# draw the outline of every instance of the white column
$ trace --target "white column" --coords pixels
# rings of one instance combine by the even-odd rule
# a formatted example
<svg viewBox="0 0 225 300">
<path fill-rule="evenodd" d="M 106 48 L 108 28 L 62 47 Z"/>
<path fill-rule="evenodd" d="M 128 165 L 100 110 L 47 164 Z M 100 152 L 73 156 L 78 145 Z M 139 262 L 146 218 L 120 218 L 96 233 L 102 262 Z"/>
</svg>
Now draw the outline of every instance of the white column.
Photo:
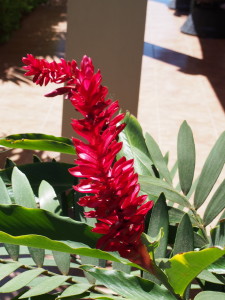
<svg viewBox="0 0 225 300">
<path fill-rule="evenodd" d="M 68 0 L 68 25 L 66 45 L 66 60 L 76 59 L 79 63 L 84 54 L 91 57 L 96 68 L 101 70 L 103 78 L 103 84 L 109 88 L 109 98 L 119 101 L 123 110 L 129 110 L 132 114 L 137 115 L 142 56 L 143 50 L 145 23 L 147 0 Z M 63 109 L 63 115 L 62 136 L 70 137 L 75 135 L 70 126 L 70 119 L 73 117 L 79 117 L 70 104 L 65 101 Z M 63 155 L 63 161 L 67 161 L 66 156 Z"/>
</svg>

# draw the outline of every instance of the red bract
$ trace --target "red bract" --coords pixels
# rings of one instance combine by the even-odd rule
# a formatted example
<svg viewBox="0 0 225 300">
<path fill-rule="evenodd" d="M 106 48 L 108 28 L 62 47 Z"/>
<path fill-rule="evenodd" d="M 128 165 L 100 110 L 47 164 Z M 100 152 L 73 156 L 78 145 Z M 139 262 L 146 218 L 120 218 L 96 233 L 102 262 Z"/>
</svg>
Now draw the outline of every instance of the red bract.
<svg viewBox="0 0 225 300">
<path fill-rule="evenodd" d="M 87 193 L 91 195 L 80 198 L 79 205 L 88 207 L 94 209 L 85 214 L 87 218 L 94 218 L 98 221 L 92 230 L 103 235 L 97 242 L 97 248 L 109 251 L 118 251 L 122 256 L 140 264 L 145 267 L 149 267 L 150 261 L 149 256 L 145 247 L 142 243 L 140 237 L 144 229 L 144 221 L 147 213 L 153 205 L 152 201 L 146 201 L 147 195 L 139 195 L 140 189 L 138 182 L 138 176 L 134 171 L 133 164 L 133 160 L 127 160 L 124 156 L 116 162 L 116 156 L 122 147 L 122 143 L 118 142 L 118 135 L 124 129 L 125 123 L 121 124 L 125 114 L 119 114 L 115 116 L 119 109 L 118 101 L 114 102 L 106 98 L 108 90 L 101 85 L 101 72 L 94 73 L 94 68 L 91 59 L 84 55 L 79 69 L 75 61 L 69 62 L 63 60 L 59 63 L 49 63 L 43 59 L 39 60 L 30 55 L 22 60 L 26 64 L 27 76 L 34 75 L 33 81 L 40 85 L 49 83 L 49 81 L 57 83 L 66 83 L 65 87 L 59 89 L 48 95 L 53 96 L 66 93 L 75 109 L 81 113 L 84 118 L 79 120 L 76 119 L 72 120 L 72 126 L 75 132 L 84 138 L 87 142 L 82 141 L 74 138 L 73 141 L 77 153 L 76 166 L 69 170 L 73 176 L 82 178 L 79 184 L 73 188 L 82 193 Z"/>
</svg>

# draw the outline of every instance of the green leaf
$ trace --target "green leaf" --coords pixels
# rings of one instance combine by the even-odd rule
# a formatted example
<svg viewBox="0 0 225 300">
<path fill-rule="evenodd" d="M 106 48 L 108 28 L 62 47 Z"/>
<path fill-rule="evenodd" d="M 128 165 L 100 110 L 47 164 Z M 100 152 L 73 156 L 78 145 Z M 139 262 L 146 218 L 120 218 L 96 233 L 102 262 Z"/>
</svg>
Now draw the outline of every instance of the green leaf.
<svg viewBox="0 0 225 300">
<path fill-rule="evenodd" d="M 11 273 L 15 271 L 23 265 L 21 262 L 9 262 L 7 263 L 2 265 L 1 263 L 0 268 L 0 280 L 4 279 L 6 277 L 11 274 Z"/>
<path fill-rule="evenodd" d="M 207 270 L 203 270 L 197 277 L 202 280 L 204 280 L 212 283 L 224 285 L 224 279 L 221 278 L 221 280 L 219 279 L 221 276 L 219 277 L 218 275 L 216 276 Z"/>
<path fill-rule="evenodd" d="M 61 137 L 56 137 L 52 135 L 48 135 L 37 133 L 27 133 L 23 134 L 17 134 L 8 136 L 4 138 L 0 138 L 0 145 L 3 146 L 10 148 L 18 148 L 31 150 L 50 151 L 58 152 L 63 153 L 70 154 L 74 155 L 75 153 L 74 147 L 71 140 L 67 138 Z"/>
<path fill-rule="evenodd" d="M 169 220 L 168 211 L 165 197 L 162 193 L 156 202 L 152 210 L 151 216 L 148 228 L 147 233 L 149 236 L 154 237 L 159 233 L 161 228 L 163 229 L 163 236 L 160 241 L 159 245 L 155 251 L 155 258 L 161 258 L 166 256 L 168 238 Z"/>
<path fill-rule="evenodd" d="M 225 132 L 223 132 L 215 144 L 208 157 L 204 165 L 201 173 L 199 179 L 196 189 L 194 199 L 194 205 L 197 210 L 204 202 L 209 194 L 215 183 L 223 168 L 225 161 Z"/>
<path fill-rule="evenodd" d="M 203 291 L 205 292 L 201 292 L 193 299 L 196 300 L 213 300 L 211 299 L 216 300 L 225 300 L 225 294 L 221 292 L 209 291 Z"/>
<path fill-rule="evenodd" d="M 172 179 L 166 163 L 159 147 L 155 140 L 153 139 L 154 138 L 147 133 L 146 134 L 145 138 L 146 140 L 146 144 L 152 160 L 154 164 L 157 168 L 159 172 L 159 173 L 168 183 L 172 185 Z"/>
<path fill-rule="evenodd" d="M 62 274 L 64 275 L 68 275 L 70 268 L 70 255 L 69 253 L 65 253 L 57 251 L 52 251 L 53 255 L 55 261 L 57 266 Z"/>
<path fill-rule="evenodd" d="M 29 283 L 35 278 L 44 272 L 45 272 L 45 270 L 41 268 L 37 268 L 35 269 L 26 271 L 16 276 L 9 281 L 7 283 L 0 287 L 0 293 L 10 293 L 18 290 L 25 286 Z"/>
<path fill-rule="evenodd" d="M 37 267 L 41 268 L 43 266 L 45 255 L 45 251 L 46 250 L 37 248 L 29 247 L 28 248 L 29 252 L 33 260 L 37 266 Z"/>
<path fill-rule="evenodd" d="M 211 233 L 211 237 L 212 243 L 213 245 L 218 246 L 225 247 L 225 220 L 223 220 L 219 222 L 219 223 L 216 227 L 212 229 L 210 233 Z"/>
<path fill-rule="evenodd" d="M 171 185 L 160 179 L 148 176 L 141 176 L 140 174 L 139 178 L 139 182 L 141 186 L 141 191 L 150 195 L 150 199 L 152 194 L 154 196 L 159 197 L 161 193 L 165 193 L 164 194 L 166 198 L 174 203 L 177 203 L 185 207 L 186 207 L 190 208 L 191 206 L 185 196 L 179 194 L 179 192 L 172 188 Z"/>
<path fill-rule="evenodd" d="M 195 165 L 195 145 L 192 131 L 186 121 L 184 121 L 181 126 L 178 135 L 177 147 L 178 165 L 178 169 L 180 184 L 182 190 L 185 195 L 187 195 L 190 190 L 192 183 L 194 175 Z"/>
<path fill-rule="evenodd" d="M 218 274 L 225 274 L 225 257 L 222 257 L 216 261 L 209 266 L 208 266 L 207 270 L 213 273 Z"/>
<path fill-rule="evenodd" d="M 36 195 L 38 194 L 38 189 L 42 180 L 46 181 L 53 187 L 57 194 L 61 192 L 71 188 L 75 183 L 78 180 L 69 174 L 68 169 L 74 166 L 73 164 L 60 163 L 54 162 L 48 162 L 44 163 L 40 163 L 28 164 L 17 167 L 21 172 L 25 174 L 29 181 L 33 190 Z M 11 184 L 11 178 L 13 167 L 8 169 L 2 170 L 0 172 L 0 176 L 6 184 Z"/>
<path fill-rule="evenodd" d="M 67 288 L 62 294 L 57 297 L 57 299 L 61 299 L 67 297 L 81 294 L 88 290 L 92 285 L 88 283 L 79 283 L 75 284 Z"/>
<path fill-rule="evenodd" d="M 131 147 L 129 146 L 133 146 L 137 148 L 142 152 L 148 156 L 149 156 L 149 154 L 146 146 L 144 137 L 143 136 L 142 129 L 139 123 L 136 118 L 128 113 L 127 112 L 124 122 L 126 125 L 125 129 L 119 134 L 119 142 L 123 142 L 123 146 L 119 154 L 118 155 L 119 158 L 123 156 L 124 156 L 128 159 L 133 159 L 134 157 L 133 151 Z"/>
<path fill-rule="evenodd" d="M 15 205 L 0 205 L 0 242 L 14 244 L 58 251 L 81 255 L 94 257 L 107 260 L 122 262 L 132 266 L 139 267 L 138 265 L 131 263 L 127 260 L 122 258 L 115 252 L 108 253 L 98 249 L 93 249 L 89 247 L 95 247 L 97 240 L 101 235 L 91 232 L 91 227 L 84 223 L 73 220 L 67 217 L 62 217 L 41 209 L 34 209 L 26 208 Z"/>
<path fill-rule="evenodd" d="M 218 248 L 214 247 L 215 248 L 209 248 L 199 251 L 193 251 L 176 255 L 171 258 L 167 263 L 167 267 L 165 270 L 167 276 L 170 284 L 174 288 L 174 292 L 182 296 L 184 293 L 187 287 L 197 275 L 205 269 L 211 264 L 221 257 L 225 254 L 225 250 L 222 250 Z"/>
<path fill-rule="evenodd" d="M 81 266 L 82 269 L 89 273 L 96 278 L 99 282 L 120 295 L 127 299 L 140 300 L 153 300 L 157 299 L 166 300 L 170 300 L 175 299 L 168 291 L 161 287 L 145 279 L 119 271 L 105 269 L 95 268 L 87 265 L 85 266 Z"/>
<path fill-rule="evenodd" d="M 177 229 L 173 252 L 173 255 L 175 255 L 179 253 L 186 252 L 194 250 L 194 236 L 193 231 L 192 224 L 188 215 L 189 214 L 184 214 L 184 215 Z"/>
<path fill-rule="evenodd" d="M 34 196 L 33 191 L 27 178 L 17 167 L 15 167 L 13 168 L 12 177 L 12 186 L 14 197 L 16 204 L 26 207 L 32 208 L 36 208 L 37 207 Z"/>
<path fill-rule="evenodd" d="M 39 204 L 41 209 L 44 209 L 49 211 L 53 213 L 56 213 L 61 214 L 62 211 L 61 210 L 60 205 L 55 192 L 53 188 L 49 183 L 44 180 L 40 184 L 38 193 L 39 199 Z"/>
<path fill-rule="evenodd" d="M 8 253 L 11 258 L 15 261 L 17 261 L 18 260 L 20 248 L 19 245 L 5 244 L 4 245 L 4 246 Z"/>
<path fill-rule="evenodd" d="M 11 200 L 6 187 L 2 179 L 0 177 L 0 204 L 11 204 Z"/>
<path fill-rule="evenodd" d="M 207 225 L 211 223 L 215 218 L 225 207 L 225 200 L 224 202 L 225 196 L 225 178 L 212 197 L 205 211 L 203 218 L 204 224 Z"/>
<path fill-rule="evenodd" d="M 32 288 L 21 296 L 19 299 L 23 299 L 29 297 L 31 297 L 44 294 L 49 292 L 53 290 L 61 285 L 63 285 L 64 282 L 70 278 L 70 276 L 56 275 L 55 276 L 48 278 L 44 278 L 44 280 L 36 286 Z"/>
<path fill-rule="evenodd" d="M 138 174 L 145 175 L 155 176 L 153 171 L 152 168 L 153 163 L 150 159 L 145 153 L 141 151 L 137 148 L 133 146 L 131 146 L 132 151 L 134 156 L 134 166 L 135 170 Z"/>
</svg>

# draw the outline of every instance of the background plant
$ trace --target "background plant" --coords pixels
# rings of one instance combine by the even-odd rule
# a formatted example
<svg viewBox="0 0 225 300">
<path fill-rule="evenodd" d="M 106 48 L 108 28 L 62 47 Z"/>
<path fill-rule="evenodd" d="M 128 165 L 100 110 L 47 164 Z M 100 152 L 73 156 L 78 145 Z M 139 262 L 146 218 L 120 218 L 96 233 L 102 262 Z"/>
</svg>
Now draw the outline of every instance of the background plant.
<svg viewBox="0 0 225 300">
<path fill-rule="evenodd" d="M 15 0 L 17 1 L 11 0 L 0 0 L 0 44 L 5 42 L 9 39 L 12 32 L 20 27 L 20 24 L 22 17 L 31 11 L 40 4 L 43 3 L 47 2 L 47 0 Z"/>
</svg>

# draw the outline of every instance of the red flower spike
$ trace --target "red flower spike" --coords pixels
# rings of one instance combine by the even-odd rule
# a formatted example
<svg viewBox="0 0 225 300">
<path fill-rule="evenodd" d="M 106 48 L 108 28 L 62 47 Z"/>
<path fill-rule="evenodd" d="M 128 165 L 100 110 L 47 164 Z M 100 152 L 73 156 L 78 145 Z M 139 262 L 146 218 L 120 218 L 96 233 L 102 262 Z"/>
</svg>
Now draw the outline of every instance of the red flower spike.
<svg viewBox="0 0 225 300">
<path fill-rule="evenodd" d="M 125 124 L 118 124 L 124 119 L 124 114 L 119 114 L 114 117 L 114 114 L 118 112 L 119 106 L 118 102 L 105 98 L 108 92 L 107 88 L 101 85 L 102 76 L 100 71 L 94 72 L 94 67 L 91 59 L 86 56 L 83 57 L 80 69 L 75 61 L 70 62 L 63 59 L 58 63 L 54 62 L 49 63 L 44 59 L 36 59 L 33 55 L 29 54 L 21 60 L 27 65 L 23 68 L 27 71 L 26 76 L 34 76 L 33 81 L 40 85 L 47 84 L 50 82 L 59 83 L 64 83 L 65 86 L 57 89 L 45 96 L 51 97 L 64 94 L 71 102 L 75 109 L 83 115 L 83 119 L 77 120 L 72 120 L 72 127 L 79 135 L 86 139 L 86 143 L 74 138 L 73 141 L 77 153 L 76 166 L 69 170 L 72 175 L 76 177 L 82 177 L 79 184 L 73 188 L 82 193 L 89 193 L 94 195 L 86 196 L 80 198 L 78 204 L 82 206 L 86 206 L 95 210 L 85 213 L 86 217 L 93 218 L 97 218 L 98 222 L 92 230 L 103 235 L 97 242 L 97 248 L 109 251 L 117 251 L 124 257 L 132 261 L 141 265 L 147 269 L 151 269 L 151 262 L 146 248 L 142 243 L 140 238 L 144 228 L 144 221 L 146 215 L 153 205 L 152 201 L 146 202 L 147 195 L 138 196 L 140 189 L 138 182 L 138 176 L 134 171 L 133 164 L 133 160 L 128 160 L 124 157 L 115 162 L 116 156 L 123 146 L 117 141 L 119 133 L 124 129 Z"/>
</svg>

